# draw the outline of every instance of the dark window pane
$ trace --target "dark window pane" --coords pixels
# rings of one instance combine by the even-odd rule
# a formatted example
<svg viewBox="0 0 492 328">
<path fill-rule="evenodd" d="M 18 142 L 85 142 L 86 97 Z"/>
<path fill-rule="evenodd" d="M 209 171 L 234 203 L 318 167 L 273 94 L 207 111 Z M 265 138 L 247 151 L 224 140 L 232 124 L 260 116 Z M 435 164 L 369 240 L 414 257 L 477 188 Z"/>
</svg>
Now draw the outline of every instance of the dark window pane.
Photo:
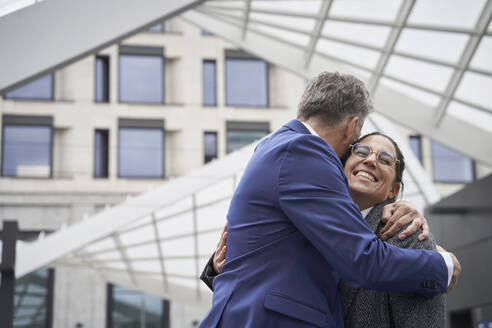
<svg viewBox="0 0 492 328">
<path fill-rule="evenodd" d="M 204 135 L 204 155 L 205 157 L 204 162 L 207 163 L 216 158 L 217 158 L 217 133 L 213 132 L 205 132 Z"/>
<path fill-rule="evenodd" d="M 422 160 L 421 141 L 421 137 L 419 136 L 410 136 L 409 141 L 410 147 L 414 154 L 419 160 L 422 164 Z"/>
<path fill-rule="evenodd" d="M 465 183 L 473 181 L 474 177 L 473 161 L 464 155 L 456 152 L 436 142 L 432 141 L 431 147 L 432 149 L 433 175 L 436 182 L 448 182 Z"/>
<path fill-rule="evenodd" d="M 163 103 L 164 97 L 163 80 L 164 60 L 162 56 L 122 55 L 120 57 L 119 88 L 119 98 L 121 102 L 150 103 Z"/>
<path fill-rule="evenodd" d="M 226 58 L 226 104 L 234 106 L 253 106 L 264 107 L 268 105 L 268 67 L 267 63 L 261 60 L 253 59 L 238 59 Z"/>
<path fill-rule="evenodd" d="M 108 130 L 95 130 L 95 143 L 94 162 L 95 160 L 94 167 L 94 177 L 108 178 Z"/>
<path fill-rule="evenodd" d="M 156 32 L 154 33 L 164 32 L 164 27 L 163 23 L 159 23 L 151 27 L 146 31 L 150 32 Z"/>
<path fill-rule="evenodd" d="M 252 143 L 257 140 L 269 133 L 266 131 L 251 131 L 237 130 L 239 131 L 231 130 L 227 130 L 227 154 L 233 151 L 241 148 L 247 145 Z"/>
<path fill-rule="evenodd" d="M 163 314 L 162 311 L 163 310 L 162 299 L 148 294 L 143 294 L 144 311 L 145 321 L 146 327 L 153 328 L 161 328 L 161 319 Z"/>
<path fill-rule="evenodd" d="M 109 58 L 107 57 L 100 56 L 96 58 L 96 102 L 109 102 Z"/>
<path fill-rule="evenodd" d="M 24 85 L 16 89 L 9 92 L 5 95 L 5 98 L 18 99 L 34 99 L 49 100 L 53 99 L 53 74 L 49 74 Z"/>
<path fill-rule="evenodd" d="M 201 30 L 202 34 L 202 35 L 207 36 L 213 36 L 213 33 L 210 32 L 204 29 Z"/>
<path fill-rule="evenodd" d="M 170 314 L 166 313 L 163 313 L 164 304 L 165 300 L 151 295 L 145 294 L 139 291 L 127 289 L 119 286 L 114 286 L 112 295 L 108 295 L 108 297 L 112 297 L 113 305 L 111 312 L 113 327 L 117 328 L 122 327 L 132 327 L 139 328 L 143 327 L 150 328 L 159 328 L 163 327 L 163 322 L 169 319 L 164 317 Z"/>
<path fill-rule="evenodd" d="M 2 171 L 2 176 L 18 176 L 41 177 L 49 177 L 51 174 L 51 142 L 52 128 L 48 126 L 29 126 L 5 125 L 3 132 L 3 148 Z"/>
<path fill-rule="evenodd" d="M 141 328 L 141 310 L 142 304 L 141 293 L 134 291 L 128 290 L 121 288 L 116 288 L 116 285 L 113 291 L 113 309 L 112 313 L 113 321 L 113 327 L 130 327 Z"/>
<path fill-rule="evenodd" d="M 47 312 L 51 309 L 48 305 L 49 281 L 49 271 L 43 268 L 19 278 L 15 282 L 15 287 L 14 302 L 15 306 L 14 313 L 13 327 L 24 327 L 47 328 Z"/>
<path fill-rule="evenodd" d="M 203 104 L 207 106 L 216 106 L 216 62 L 214 61 L 208 60 L 203 62 Z"/>
<path fill-rule="evenodd" d="M 163 177 L 163 151 L 164 133 L 162 129 L 119 128 L 119 177 L 144 177 L 154 178 Z"/>
</svg>

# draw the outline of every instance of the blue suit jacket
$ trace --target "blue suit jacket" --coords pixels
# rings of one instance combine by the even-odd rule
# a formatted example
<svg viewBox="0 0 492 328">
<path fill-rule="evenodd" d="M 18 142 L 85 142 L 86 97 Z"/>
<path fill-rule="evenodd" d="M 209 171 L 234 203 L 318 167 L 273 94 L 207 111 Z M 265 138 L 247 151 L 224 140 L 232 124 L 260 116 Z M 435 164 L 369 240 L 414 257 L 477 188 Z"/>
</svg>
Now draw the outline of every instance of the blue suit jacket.
<svg viewBox="0 0 492 328">
<path fill-rule="evenodd" d="M 447 268 L 441 255 L 433 251 L 401 249 L 382 242 L 373 233 L 349 195 L 347 181 L 339 158 L 330 146 L 321 138 L 310 134 L 301 122 L 293 120 L 259 144 L 248 164 L 231 202 L 228 215 L 228 233 L 226 263 L 221 274 L 214 279 L 213 306 L 199 327 L 283 327 L 344 327 L 337 292 L 337 285 L 340 277 L 353 284 L 365 288 L 389 291 L 395 290 L 421 293 L 428 296 L 447 291 Z"/>
</svg>

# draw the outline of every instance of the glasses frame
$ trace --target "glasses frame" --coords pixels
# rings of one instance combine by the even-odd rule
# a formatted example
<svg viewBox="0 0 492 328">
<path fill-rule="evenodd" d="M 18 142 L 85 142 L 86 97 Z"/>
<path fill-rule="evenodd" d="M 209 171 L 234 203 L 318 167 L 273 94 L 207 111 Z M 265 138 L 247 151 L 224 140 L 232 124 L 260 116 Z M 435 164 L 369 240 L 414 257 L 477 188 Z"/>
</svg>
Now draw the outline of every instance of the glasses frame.
<svg viewBox="0 0 492 328">
<path fill-rule="evenodd" d="M 373 152 L 376 156 L 376 158 L 377 162 L 385 166 L 390 167 L 395 167 L 399 164 L 400 160 L 390 153 L 386 151 L 382 151 L 378 152 L 374 151 L 370 146 L 363 144 L 360 143 L 350 144 L 350 150 L 351 154 L 360 158 L 364 158 L 365 159 L 369 157 Z M 368 152 L 367 156 L 362 156 L 353 152 L 356 146 L 360 146 L 367 147 L 369 150 L 369 154 Z M 380 161 L 379 157 L 381 153 L 387 154 L 388 155 L 392 158 L 394 162 L 391 166 L 391 164 L 385 164 L 384 162 Z"/>
</svg>

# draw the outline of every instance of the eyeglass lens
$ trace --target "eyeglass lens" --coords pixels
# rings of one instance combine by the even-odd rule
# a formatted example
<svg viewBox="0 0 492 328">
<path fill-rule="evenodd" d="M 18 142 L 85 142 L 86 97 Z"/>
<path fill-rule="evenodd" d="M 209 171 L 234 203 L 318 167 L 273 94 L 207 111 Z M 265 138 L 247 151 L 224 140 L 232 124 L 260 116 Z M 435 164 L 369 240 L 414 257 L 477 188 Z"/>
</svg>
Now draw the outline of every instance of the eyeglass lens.
<svg viewBox="0 0 492 328">
<path fill-rule="evenodd" d="M 353 147 L 352 152 L 356 155 L 363 158 L 367 158 L 373 151 L 372 150 L 369 146 L 359 144 L 355 144 Z M 395 165 L 395 160 L 392 155 L 388 153 L 383 151 L 383 152 L 376 153 L 377 161 L 384 165 L 391 166 Z"/>
</svg>

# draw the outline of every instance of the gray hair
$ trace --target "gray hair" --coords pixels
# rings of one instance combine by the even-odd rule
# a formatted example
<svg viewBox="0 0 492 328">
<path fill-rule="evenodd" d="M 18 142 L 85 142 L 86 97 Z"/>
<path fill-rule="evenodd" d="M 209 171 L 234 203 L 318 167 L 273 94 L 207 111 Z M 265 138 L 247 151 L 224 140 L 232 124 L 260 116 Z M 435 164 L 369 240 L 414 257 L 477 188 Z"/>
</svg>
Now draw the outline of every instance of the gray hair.
<svg viewBox="0 0 492 328">
<path fill-rule="evenodd" d="M 367 89 L 363 82 L 357 78 L 351 75 L 337 73 L 323 72 L 310 81 L 305 90 L 301 98 L 298 108 L 298 118 L 303 119 L 308 119 L 312 117 L 316 117 L 320 119 L 329 126 L 335 126 L 343 121 L 346 117 L 358 117 L 363 122 L 368 113 L 372 112 L 372 103 Z"/>
</svg>

